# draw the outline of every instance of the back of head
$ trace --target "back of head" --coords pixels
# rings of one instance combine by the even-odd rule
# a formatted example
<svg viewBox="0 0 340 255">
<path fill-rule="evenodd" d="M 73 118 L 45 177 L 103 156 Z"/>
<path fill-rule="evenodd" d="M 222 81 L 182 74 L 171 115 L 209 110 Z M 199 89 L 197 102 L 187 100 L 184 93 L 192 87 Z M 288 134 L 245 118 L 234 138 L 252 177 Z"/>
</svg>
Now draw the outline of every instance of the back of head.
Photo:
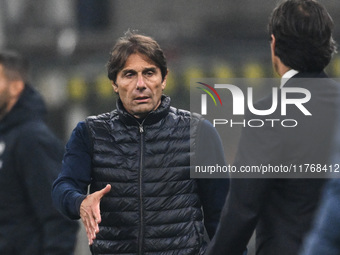
<svg viewBox="0 0 340 255">
<path fill-rule="evenodd" d="M 110 58 L 107 64 L 108 74 L 109 79 L 115 82 L 116 80 L 117 74 L 124 66 L 127 59 L 131 54 L 140 53 L 147 56 L 151 60 L 160 68 L 163 80 L 167 73 L 167 66 L 166 59 L 162 50 L 157 42 L 150 37 L 138 34 L 128 31 L 125 36 L 120 38 L 115 45 L 112 50 L 110 54 Z"/>
<path fill-rule="evenodd" d="M 334 52 L 336 52 L 336 44 L 332 37 L 333 23 L 332 19 L 326 9 L 320 4 L 313 0 L 286 0 L 273 10 L 269 23 L 269 33 L 275 37 L 275 55 L 280 58 L 283 64 L 293 69 L 300 71 L 318 72 L 323 70 L 329 63 Z"/>
<path fill-rule="evenodd" d="M 6 78 L 11 81 L 15 81 L 20 80 L 24 82 L 24 83 L 28 82 L 29 78 L 29 64 L 28 62 L 23 56 L 16 52 L 12 51 L 2 51 L 4 52 L 0 52 L 0 64 L 3 68 L 3 71 Z"/>
</svg>

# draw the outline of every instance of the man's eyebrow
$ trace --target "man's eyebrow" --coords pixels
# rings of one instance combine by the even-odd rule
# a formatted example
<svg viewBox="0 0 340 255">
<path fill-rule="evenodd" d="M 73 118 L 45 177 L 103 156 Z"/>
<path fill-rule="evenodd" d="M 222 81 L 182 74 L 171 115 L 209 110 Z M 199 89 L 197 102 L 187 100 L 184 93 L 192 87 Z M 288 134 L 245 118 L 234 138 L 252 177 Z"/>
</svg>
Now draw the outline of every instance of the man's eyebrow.
<svg viewBox="0 0 340 255">
<path fill-rule="evenodd" d="M 129 72 L 133 73 L 137 72 L 133 69 L 124 69 L 126 70 L 122 70 L 122 73 L 123 75 L 129 73 Z"/>
<path fill-rule="evenodd" d="M 143 68 L 143 72 L 151 71 L 155 71 L 154 72 L 158 69 L 155 67 L 148 67 L 144 69 Z"/>
<path fill-rule="evenodd" d="M 121 70 L 123 76 L 124 75 L 128 73 L 136 73 L 137 71 L 133 69 L 128 69 L 130 68 Z M 151 71 L 156 72 L 157 68 L 158 67 L 148 67 L 144 68 L 142 72 L 146 72 Z"/>
</svg>

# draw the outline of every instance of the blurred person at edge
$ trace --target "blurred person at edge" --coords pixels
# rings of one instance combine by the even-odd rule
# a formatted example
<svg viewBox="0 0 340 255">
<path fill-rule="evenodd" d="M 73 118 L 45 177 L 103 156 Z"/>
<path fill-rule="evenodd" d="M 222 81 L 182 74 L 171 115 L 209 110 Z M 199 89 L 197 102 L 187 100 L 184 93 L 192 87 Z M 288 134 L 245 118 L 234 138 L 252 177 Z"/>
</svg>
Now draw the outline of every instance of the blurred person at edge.
<svg viewBox="0 0 340 255">
<path fill-rule="evenodd" d="M 337 103 L 340 99 L 338 83 L 328 78 L 323 70 L 329 63 L 336 48 L 332 35 L 333 21 L 325 8 L 317 2 L 312 0 L 288 0 L 279 4 L 274 10 L 269 21 L 269 30 L 272 59 L 274 69 L 281 77 L 281 88 L 303 88 L 311 92 L 311 99 L 303 105 L 312 115 L 307 117 L 296 107 L 290 106 L 287 111 L 284 119 L 293 119 L 298 122 L 298 126 L 286 128 L 278 125 L 273 126 L 269 124 L 259 128 L 243 127 L 237 154 L 234 163 L 235 167 L 269 165 L 273 166 L 288 165 L 296 166 L 315 163 L 328 167 L 338 108 Z M 316 212 L 325 182 L 325 178 L 295 178 L 292 174 L 291 178 L 242 178 L 231 178 L 230 188 L 216 233 L 207 250 L 208 255 L 239 255 L 244 251 L 254 231 L 256 236 L 256 255 L 297 255 L 310 228 Z M 252 115 L 249 111 L 244 119 L 282 119 L 280 88 L 278 99 L 278 108 L 272 114 L 265 116 Z M 255 103 L 254 109 L 269 109 L 272 104 L 272 94 Z"/>
<path fill-rule="evenodd" d="M 300 254 L 303 255 L 336 255 L 340 254 L 340 180 L 338 177 L 335 179 L 333 179 L 328 182 L 324 192 L 321 204 L 312 229 L 305 240 L 302 250 Z M 339 158 L 336 163 L 339 164 Z"/>
<path fill-rule="evenodd" d="M 72 219 L 81 218 L 86 230 L 92 254 L 181 254 L 186 255 L 203 254 L 206 247 L 204 232 L 204 226 L 210 238 L 214 235 L 229 185 L 229 179 L 190 179 L 190 158 L 194 156 L 197 165 L 225 165 L 224 153 L 219 135 L 210 123 L 199 115 L 172 107 L 169 97 L 163 94 L 168 72 L 165 56 L 157 42 L 149 37 L 129 31 L 114 46 L 107 65 L 109 78 L 118 97 L 115 110 L 96 116 L 89 117 L 77 125 L 68 142 L 61 173 L 53 186 L 53 199 L 56 206 L 66 215 Z M 90 194 L 86 194 L 88 185 L 90 185 Z M 190 145 L 195 146 L 191 152 Z"/>
<path fill-rule="evenodd" d="M 77 233 L 79 224 L 71 221 L 58 212 L 52 204 L 51 193 L 52 184 L 60 171 L 62 158 L 64 152 L 62 143 L 57 139 L 44 122 L 44 117 L 46 113 L 45 105 L 41 96 L 28 82 L 28 61 L 16 52 L 10 51 L 0 52 L 0 201 L 0 254 L 7 255 L 32 254 L 36 255 L 57 254 L 61 255 L 74 254 Z"/>
<path fill-rule="evenodd" d="M 305 239 L 302 251 L 301 251 L 300 255 L 336 255 L 340 254 L 340 177 L 340 173 L 338 167 L 340 163 L 340 113 L 337 122 L 337 129 L 334 141 L 334 148 L 332 153 L 331 162 L 337 171 L 334 171 L 330 176 L 332 179 L 326 185 L 318 212 L 310 232 Z M 340 108 L 340 101 L 338 106 Z"/>
</svg>

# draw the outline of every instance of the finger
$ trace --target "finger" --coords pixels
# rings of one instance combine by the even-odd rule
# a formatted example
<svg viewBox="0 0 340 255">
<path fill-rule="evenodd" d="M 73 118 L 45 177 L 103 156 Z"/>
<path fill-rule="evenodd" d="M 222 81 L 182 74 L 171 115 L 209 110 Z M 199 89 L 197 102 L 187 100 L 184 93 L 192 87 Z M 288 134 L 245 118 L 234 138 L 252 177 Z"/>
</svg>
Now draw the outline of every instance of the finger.
<svg viewBox="0 0 340 255">
<path fill-rule="evenodd" d="M 84 222 L 84 224 L 88 232 L 92 239 L 95 239 L 96 235 L 96 231 L 97 233 L 99 231 L 98 224 L 97 224 L 95 216 L 91 216 L 93 215 L 93 211 L 91 209 L 90 212 L 86 212 L 84 216 L 82 218 Z"/>
<path fill-rule="evenodd" d="M 97 206 L 93 208 L 93 214 L 97 224 L 98 225 L 101 221 L 100 207 L 100 203 L 99 201 L 98 206 Z M 104 188 L 99 191 L 98 192 L 98 197 L 100 201 L 102 197 L 109 192 L 110 192 L 111 189 L 111 185 L 109 184 L 107 184 L 105 188 Z M 99 228 L 96 229 L 99 231 Z"/>
<path fill-rule="evenodd" d="M 96 232 L 97 234 L 99 231 L 99 227 L 95 216 L 91 216 L 89 220 L 90 220 L 90 226 L 92 230 L 92 234 L 95 239 Z"/>
<path fill-rule="evenodd" d="M 85 209 L 81 208 L 81 212 L 80 215 L 86 230 L 87 230 L 89 233 L 92 226 L 91 225 L 90 212 L 89 212 Z"/>
<path fill-rule="evenodd" d="M 92 239 L 93 241 L 92 235 L 93 237 L 92 230 L 92 229 L 89 224 L 87 219 L 83 217 L 82 216 L 82 221 L 85 228 L 85 229 L 89 243 L 90 246 L 93 242 Z"/>
<path fill-rule="evenodd" d="M 101 198 L 111 190 L 111 185 L 109 184 L 107 184 L 105 188 L 104 188 L 99 191 L 98 192 L 99 197 Z"/>
<path fill-rule="evenodd" d="M 94 238 L 95 240 L 96 236 L 96 232 L 97 234 L 99 232 L 99 228 L 97 222 L 96 223 L 95 217 L 91 216 L 93 215 L 91 208 L 87 208 L 90 210 L 86 210 L 86 208 L 82 207 L 81 210 L 81 218 L 85 227 L 89 241 L 90 244 Z"/>
<path fill-rule="evenodd" d="M 100 206 L 98 202 L 98 206 L 97 204 L 93 209 L 93 217 L 96 225 L 98 228 L 98 225 L 101 221 Z"/>
<path fill-rule="evenodd" d="M 99 232 L 99 228 L 98 231 L 96 229 L 96 227 L 94 227 L 91 225 L 88 229 L 89 233 L 89 237 L 90 243 L 95 239 L 96 239 L 96 232 L 98 232 Z"/>
<path fill-rule="evenodd" d="M 95 231 L 94 229 L 95 233 L 95 234 L 99 233 L 99 224 L 101 219 L 97 220 L 95 217 Z"/>
<path fill-rule="evenodd" d="M 89 244 L 90 246 L 93 242 L 92 234 L 91 233 L 87 231 L 87 236 Z"/>
</svg>

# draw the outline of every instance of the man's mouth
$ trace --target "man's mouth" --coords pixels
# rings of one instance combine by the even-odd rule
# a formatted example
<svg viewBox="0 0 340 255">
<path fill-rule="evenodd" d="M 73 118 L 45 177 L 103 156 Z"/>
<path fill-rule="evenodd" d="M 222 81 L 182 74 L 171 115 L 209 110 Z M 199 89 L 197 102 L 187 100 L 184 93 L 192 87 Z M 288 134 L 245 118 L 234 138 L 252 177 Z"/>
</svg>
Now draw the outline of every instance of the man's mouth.
<svg viewBox="0 0 340 255">
<path fill-rule="evenodd" d="M 148 96 L 138 96 L 140 97 L 136 97 L 135 100 L 136 101 L 140 103 L 146 102 L 150 99 L 149 98 Z"/>
</svg>

